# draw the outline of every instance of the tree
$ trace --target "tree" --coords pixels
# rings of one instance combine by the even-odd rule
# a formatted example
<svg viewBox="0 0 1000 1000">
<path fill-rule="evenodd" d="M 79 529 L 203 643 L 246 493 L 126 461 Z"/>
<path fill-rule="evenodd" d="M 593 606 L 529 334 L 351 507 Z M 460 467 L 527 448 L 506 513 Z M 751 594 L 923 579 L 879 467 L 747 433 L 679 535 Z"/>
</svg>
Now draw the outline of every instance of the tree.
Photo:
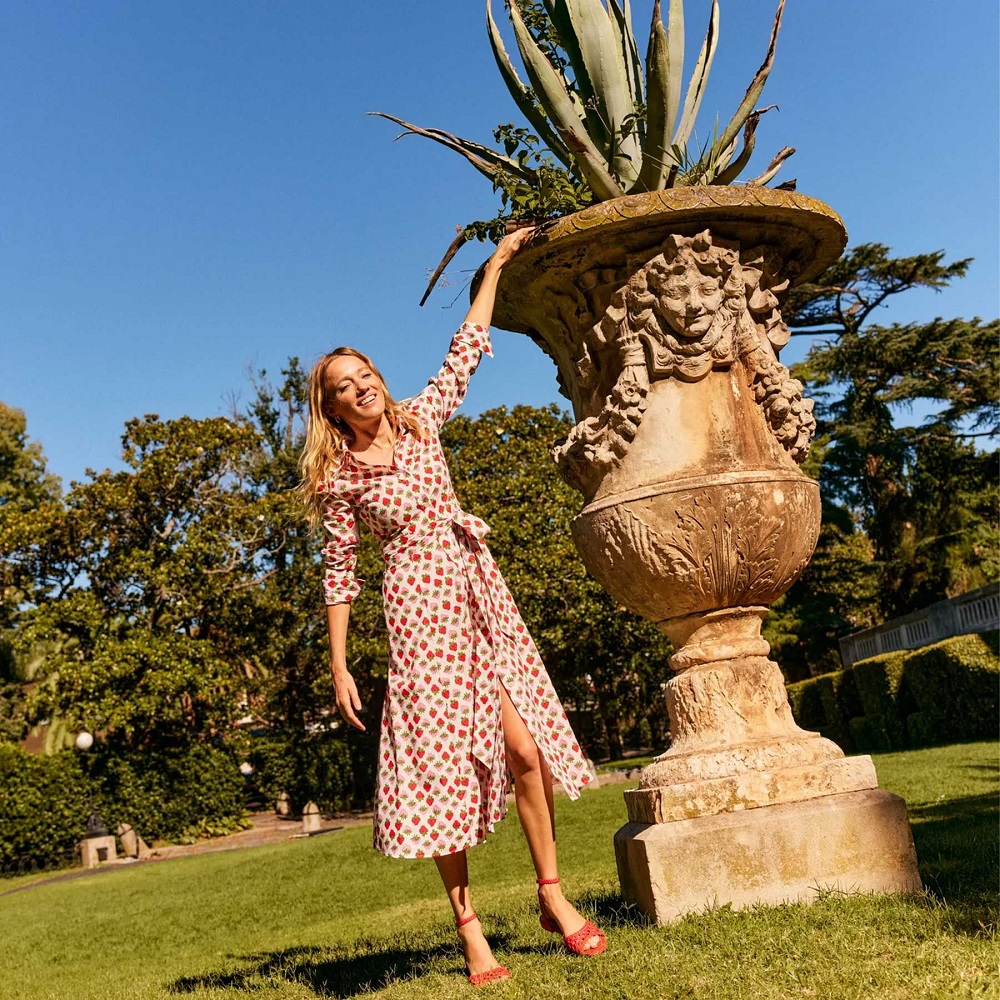
<svg viewBox="0 0 1000 1000">
<path fill-rule="evenodd" d="M 47 472 L 45 458 L 40 444 L 29 440 L 26 431 L 26 418 L 24 412 L 0 402 L 0 510 L 9 507 L 19 510 L 27 510 L 39 503 L 52 499 L 59 494 L 59 479 Z"/>
<path fill-rule="evenodd" d="M 171 743 L 181 744 L 225 731 L 242 710 L 260 675 L 257 603 L 258 562 L 271 507 L 244 491 L 244 456 L 254 443 L 251 430 L 225 419 L 161 421 L 154 415 L 128 422 L 123 440 L 124 471 L 92 473 L 88 482 L 75 484 L 63 500 L 50 500 L 1 524 L 6 576 L 15 586 L 33 582 L 32 605 L 21 613 L 14 646 L 25 655 L 41 646 L 47 650 L 44 678 L 31 695 L 33 719 L 60 719 L 68 730 L 84 727 L 103 732 L 125 750 L 136 752 Z"/>
<path fill-rule="evenodd" d="M 661 684 L 669 678 L 669 643 L 652 625 L 616 606 L 610 596 L 588 575 L 573 545 L 570 524 L 579 508 L 579 496 L 560 479 L 549 449 L 572 428 L 572 421 L 556 407 L 540 408 L 517 406 L 490 410 L 473 420 L 460 415 L 448 423 L 441 434 L 460 502 L 491 525 L 489 544 L 562 698 L 578 709 L 592 709 L 602 733 L 577 733 L 586 744 L 605 739 L 612 758 L 620 757 L 626 743 L 648 746 L 665 738 L 666 713 Z M 572 720 L 582 730 L 586 723 L 586 712 Z"/>
<path fill-rule="evenodd" d="M 48 472 L 41 445 L 28 439 L 24 412 L 0 402 L 0 539 L 3 523 L 45 502 L 54 501 L 59 495 L 59 479 Z M 33 581 L 25 578 L 17 588 L 0 568 L 0 741 L 22 739 L 26 728 L 24 716 L 24 684 L 32 679 L 38 656 L 17 657 L 14 652 L 12 629 L 17 619 L 19 609 L 30 597 Z"/>
<path fill-rule="evenodd" d="M 794 374 L 811 388 L 818 402 L 819 432 L 825 439 L 819 476 L 826 498 L 854 518 L 870 541 L 879 579 L 878 601 L 880 616 L 890 617 L 996 577 L 995 528 L 997 517 L 995 481 L 996 453 L 976 450 L 974 440 L 994 438 L 1000 429 L 1000 404 L 997 399 L 1000 323 L 958 319 L 880 326 L 868 321 L 892 297 L 916 287 L 940 289 L 966 273 L 970 260 L 944 262 L 944 251 L 896 259 L 882 243 L 857 246 L 815 280 L 791 291 L 784 314 L 794 333 L 833 339 L 816 342 Z M 931 413 L 920 425 L 903 425 L 898 418 L 917 405 Z M 807 587 L 824 563 L 823 546 L 802 581 Z"/>
</svg>

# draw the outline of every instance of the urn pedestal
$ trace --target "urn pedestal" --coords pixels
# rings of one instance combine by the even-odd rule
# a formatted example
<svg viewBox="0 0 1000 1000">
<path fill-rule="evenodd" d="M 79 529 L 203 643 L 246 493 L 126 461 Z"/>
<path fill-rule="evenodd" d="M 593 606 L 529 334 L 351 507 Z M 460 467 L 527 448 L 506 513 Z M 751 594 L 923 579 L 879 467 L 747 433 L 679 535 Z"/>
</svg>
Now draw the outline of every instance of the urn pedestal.
<svg viewBox="0 0 1000 1000">
<path fill-rule="evenodd" d="M 660 923 L 706 906 L 805 899 L 830 885 L 843 890 L 910 891 L 920 886 L 903 800 L 880 790 L 870 757 L 846 758 L 837 745 L 797 726 L 792 717 L 781 674 L 760 631 L 767 609 L 802 573 L 816 544 L 820 518 L 819 487 L 798 470 L 815 427 L 811 404 L 777 358 L 789 335 L 779 310 L 790 284 L 808 279 L 838 258 L 847 239 L 841 221 L 828 207 L 812 199 L 764 188 L 688 188 L 620 198 L 557 221 L 503 270 L 494 323 L 531 336 L 556 361 L 561 389 L 571 399 L 578 424 L 554 453 L 563 476 L 584 495 L 585 506 L 573 524 L 574 539 L 588 569 L 619 603 L 653 621 L 672 640 L 674 677 L 666 684 L 671 747 L 643 771 L 638 789 L 624 793 L 629 821 L 614 837 L 622 893 Z"/>
</svg>

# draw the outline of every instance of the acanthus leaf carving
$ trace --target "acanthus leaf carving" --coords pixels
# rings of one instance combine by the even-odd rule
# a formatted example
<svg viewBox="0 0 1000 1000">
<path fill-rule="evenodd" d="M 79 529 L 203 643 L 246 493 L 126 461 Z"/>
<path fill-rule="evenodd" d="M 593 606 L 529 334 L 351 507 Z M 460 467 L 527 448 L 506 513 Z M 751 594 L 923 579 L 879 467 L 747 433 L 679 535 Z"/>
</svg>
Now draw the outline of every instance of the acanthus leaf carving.
<svg viewBox="0 0 1000 1000">
<path fill-rule="evenodd" d="M 637 561 L 654 577 L 673 581 L 671 588 L 680 604 L 673 614 L 685 614 L 685 607 L 729 607 L 767 603 L 785 590 L 803 569 L 805 560 L 786 552 L 782 540 L 787 527 L 779 515 L 764 508 L 758 492 L 736 489 L 725 491 L 706 488 L 672 502 L 672 515 L 665 523 L 655 514 L 649 523 L 638 504 L 623 504 L 609 510 L 603 520 L 602 534 L 606 560 L 626 576 L 625 568 Z"/>
</svg>

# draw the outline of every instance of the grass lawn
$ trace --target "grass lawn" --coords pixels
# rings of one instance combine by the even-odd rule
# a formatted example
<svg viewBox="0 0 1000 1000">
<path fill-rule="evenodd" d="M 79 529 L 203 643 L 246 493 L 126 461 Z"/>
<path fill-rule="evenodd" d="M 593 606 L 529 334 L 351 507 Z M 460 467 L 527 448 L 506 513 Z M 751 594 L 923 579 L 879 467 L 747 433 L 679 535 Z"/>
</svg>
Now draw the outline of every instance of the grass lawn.
<svg viewBox="0 0 1000 1000">
<path fill-rule="evenodd" d="M 537 926 L 531 867 L 513 816 L 486 845 L 470 852 L 475 901 L 499 959 L 511 967 L 514 979 L 482 989 L 481 996 L 533 1000 L 635 1000 L 657 998 L 768 1000 L 775 998 L 918 1000 L 940 997 L 999 997 L 997 922 L 998 864 L 998 744 L 982 743 L 883 755 L 875 759 L 882 786 L 907 798 L 927 893 L 912 897 L 828 896 L 811 906 L 790 905 L 737 912 L 724 908 L 663 928 L 649 927 L 620 902 L 610 838 L 625 818 L 620 784 L 586 793 L 577 803 L 558 800 L 563 875 L 568 893 L 607 929 L 609 952 L 595 960 L 573 958 Z M 475 993 L 462 976 L 462 958 L 432 862 L 388 861 L 372 851 L 367 828 L 354 828 L 307 840 L 126 868 L 40 886 L 0 898 L 0 1000 L 148 1000 L 253 997 L 261 1000 L 369 995 L 388 1000 L 445 1000 Z"/>
</svg>

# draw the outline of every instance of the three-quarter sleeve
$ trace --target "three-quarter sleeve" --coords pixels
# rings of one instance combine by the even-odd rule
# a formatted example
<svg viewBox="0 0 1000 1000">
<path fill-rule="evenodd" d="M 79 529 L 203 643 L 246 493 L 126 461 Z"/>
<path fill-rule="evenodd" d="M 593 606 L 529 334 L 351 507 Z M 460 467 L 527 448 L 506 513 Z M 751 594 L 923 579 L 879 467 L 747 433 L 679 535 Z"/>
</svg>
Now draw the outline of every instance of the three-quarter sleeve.
<svg viewBox="0 0 1000 1000">
<path fill-rule="evenodd" d="M 492 355 L 489 328 L 464 322 L 453 338 L 441 369 L 414 401 L 422 409 L 429 413 L 438 427 L 447 421 L 464 399 L 470 378 L 477 368 L 483 354 Z"/>
<path fill-rule="evenodd" d="M 327 605 L 349 603 L 360 591 L 364 581 L 355 578 L 355 571 L 360 527 L 354 510 L 348 501 L 337 497 L 327 497 L 324 501 L 322 521 L 326 538 L 322 553 L 325 565 L 324 582 L 324 598 Z"/>
</svg>

